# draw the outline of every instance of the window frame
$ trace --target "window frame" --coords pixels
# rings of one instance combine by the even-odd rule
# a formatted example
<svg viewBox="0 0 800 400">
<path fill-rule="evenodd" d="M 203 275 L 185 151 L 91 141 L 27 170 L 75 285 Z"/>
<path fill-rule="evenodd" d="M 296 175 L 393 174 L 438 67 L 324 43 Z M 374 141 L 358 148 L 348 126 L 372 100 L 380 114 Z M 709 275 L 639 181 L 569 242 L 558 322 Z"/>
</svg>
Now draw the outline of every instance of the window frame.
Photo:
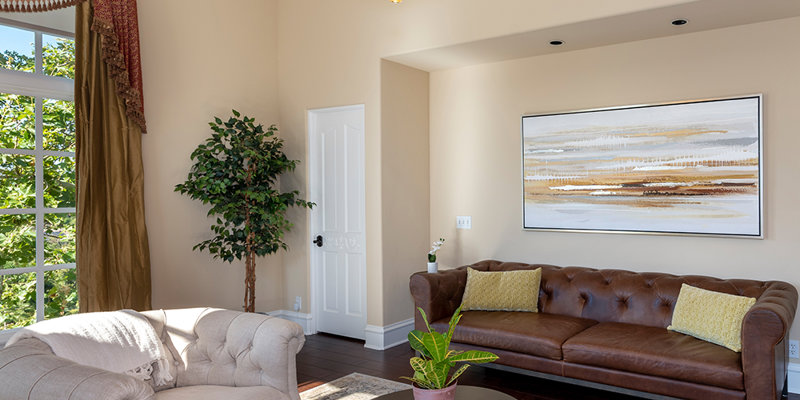
<svg viewBox="0 0 800 400">
<path fill-rule="evenodd" d="M 47 208 L 44 203 L 44 165 L 45 157 L 70 157 L 75 159 L 75 152 L 44 150 L 44 130 L 43 117 L 44 99 L 74 102 L 74 80 L 65 77 L 45 75 L 43 65 L 43 34 L 75 40 L 75 35 L 68 32 L 26 23 L 0 17 L 0 25 L 33 32 L 35 39 L 34 44 L 35 68 L 34 72 L 10 70 L 0 67 L 0 93 L 33 97 L 35 104 L 35 142 L 34 149 L 16 149 L 0 148 L 0 154 L 33 156 L 35 164 L 35 208 L 0 208 L 0 215 L 35 215 L 36 244 L 35 265 L 31 267 L 0 269 L 0 276 L 35 273 L 36 281 L 36 322 L 45 320 L 45 273 L 51 271 L 76 268 L 76 263 L 45 265 L 45 251 L 44 242 L 45 234 L 44 219 L 46 214 L 75 214 L 77 224 L 77 211 L 75 207 Z M 0 343 L 5 341 L 11 333 L 21 328 L 0 330 Z"/>
</svg>

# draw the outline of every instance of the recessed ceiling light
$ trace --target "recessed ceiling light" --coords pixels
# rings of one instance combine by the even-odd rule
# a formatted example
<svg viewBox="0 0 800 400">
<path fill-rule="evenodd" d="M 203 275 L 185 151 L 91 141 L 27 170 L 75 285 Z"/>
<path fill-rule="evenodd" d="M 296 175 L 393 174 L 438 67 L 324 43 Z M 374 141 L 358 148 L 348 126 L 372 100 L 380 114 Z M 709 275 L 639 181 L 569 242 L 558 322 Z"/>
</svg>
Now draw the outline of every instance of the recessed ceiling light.
<svg viewBox="0 0 800 400">
<path fill-rule="evenodd" d="M 674 25 L 679 26 L 684 25 L 688 23 L 688 20 L 684 19 L 677 19 L 670 22 Z"/>
<path fill-rule="evenodd" d="M 564 44 L 564 42 L 560 40 L 552 40 L 554 41 L 550 41 L 549 44 L 555 46 L 559 46 Z"/>
</svg>

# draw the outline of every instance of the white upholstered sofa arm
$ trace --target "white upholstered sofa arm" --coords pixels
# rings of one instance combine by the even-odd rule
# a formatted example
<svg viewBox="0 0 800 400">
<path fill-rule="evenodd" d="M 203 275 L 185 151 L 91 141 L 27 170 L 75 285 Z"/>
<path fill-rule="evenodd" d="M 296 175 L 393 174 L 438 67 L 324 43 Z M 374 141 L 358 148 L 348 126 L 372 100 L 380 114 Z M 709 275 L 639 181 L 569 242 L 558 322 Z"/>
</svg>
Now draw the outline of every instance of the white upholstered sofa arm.
<svg viewBox="0 0 800 400">
<path fill-rule="evenodd" d="M 149 385 L 133 377 L 75 363 L 54 355 L 48 345 L 36 339 L 25 339 L 0 351 L 0 398 L 12 400 L 77 400 L 94 399 L 117 400 L 151 400 L 155 398 L 153 390 Z"/>
<path fill-rule="evenodd" d="M 301 349 L 306 340 L 301 326 L 293 322 L 278 318 L 272 317 L 260 325 L 253 338 L 252 343 L 251 358 L 263 373 L 262 380 L 266 383 L 290 395 L 293 400 L 300 400 L 297 380 L 296 355 Z"/>
<path fill-rule="evenodd" d="M 178 372 L 177 386 L 212 385 L 237 386 L 270 386 L 284 393 L 292 400 L 299 400 L 296 371 L 296 355 L 306 341 L 301 327 L 293 322 L 266 315 L 219 309 L 205 308 L 201 309 L 165 310 L 165 326 L 183 364 Z"/>
</svg>

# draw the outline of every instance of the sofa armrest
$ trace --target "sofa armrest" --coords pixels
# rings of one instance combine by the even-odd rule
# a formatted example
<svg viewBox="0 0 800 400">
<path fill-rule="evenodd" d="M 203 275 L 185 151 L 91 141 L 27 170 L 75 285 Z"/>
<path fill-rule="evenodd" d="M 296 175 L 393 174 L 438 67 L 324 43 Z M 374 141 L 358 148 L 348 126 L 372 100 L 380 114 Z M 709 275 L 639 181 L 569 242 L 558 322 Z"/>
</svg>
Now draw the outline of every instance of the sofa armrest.
<svg viewBox="0 0 800 400">
<path fill-rule="evenodd" d="M 270 386 L 286 394 L 290 399 L 299 400 L 296 370 L 296 356 L 305 342 L 304 330 L 296 323 L 268 315 L 220 309 L 193 309 L 166 310 L 166 328 L 183 362 L 178 372 L 177 386 L 211 385 L 234 386 Z"/>
<path fill-rule="evenodd" d="M 449 318 L 460 305 L 464 291 L 467 273 L 465 269 L 453 269 L 431 274 L 423 272 L 413 274 L 410 279 L 410 290 L 415 302 L 415 306 L 423 309 L 431 322 L 444 318 Z M 425 325 L 420 314 L 414 309 L 415 328 L 424 330 Z"/>
<path fill-rule="evenodd" d="M 79 364 L 54 355 L 46 344 L 36 339 L 25 339 L 0 351 L 0 386 L 4 399 L 53 400 L 70 400 L 93 399 L 116 400 L 154 400 L 155 396 L 152 388 L 144 382 L 133 377 Z"/>
<path fill-rule="evenodd" d="M 305 342 L 305 338 L 302 327 L 296 323 L 276 317 L 271 317 L 259 326 L 252 340 L 252 358 L 258 366 L 264 372 L 262 379 L 268 384 L 289 395 L 292 400 L 300 400 L 298 390 L 296 359 L 296 355 L 302 348 Z"/>
<path fill-rule="evenodd" d="M 742 363 L 745 388 L 748 398 L 769 399 L 779 399 L 785 384 L 788 359 L 788 335 L 797 307 L 798 293 L 795 287 L 785 282 L 772 281 L 765 283 L 766 288 L 755 304 L 744 317 L 742 329 Z"/>
</svg>

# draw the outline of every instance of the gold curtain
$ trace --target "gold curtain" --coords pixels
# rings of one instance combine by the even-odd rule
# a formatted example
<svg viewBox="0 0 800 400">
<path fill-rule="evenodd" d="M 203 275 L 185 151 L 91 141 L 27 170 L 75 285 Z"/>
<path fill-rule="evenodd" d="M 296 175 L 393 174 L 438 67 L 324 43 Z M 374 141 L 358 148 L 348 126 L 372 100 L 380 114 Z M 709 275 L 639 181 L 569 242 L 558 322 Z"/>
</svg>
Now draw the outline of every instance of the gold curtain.
<svg viewBox="0 0 800 400">
<path fill-rule="evenodd" d="M 109 65 L 103 57 L 103 41 L 109 38 L 92 29 L 93 19 L 92 8 L 95 1 L 85 1 L 76 5 L 76 63 L 75 92 L 77 132 L 77 257 L 80 312 L 104 311 L 125 308 L 140 310 L 151 309 L 151 289 L 149 250 L 144 213 L 141 126 L 127 115 L 125 104 L 118 92 L 117 83 L 109 72 Z"/>
</svg>

